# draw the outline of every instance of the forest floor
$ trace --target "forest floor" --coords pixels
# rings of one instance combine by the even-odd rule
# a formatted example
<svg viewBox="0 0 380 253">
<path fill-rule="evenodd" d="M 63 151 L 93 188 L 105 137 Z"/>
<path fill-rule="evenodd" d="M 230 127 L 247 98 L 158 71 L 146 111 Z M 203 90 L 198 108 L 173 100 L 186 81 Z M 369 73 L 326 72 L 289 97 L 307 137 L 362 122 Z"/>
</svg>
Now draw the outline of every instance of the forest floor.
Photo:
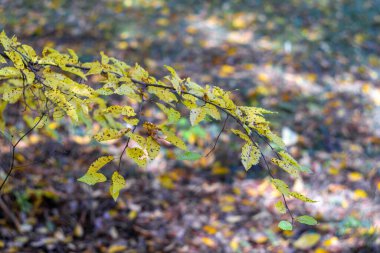
<svg viewBox="0 0 380 253">
<path fill-rule="evenodd" d="M 17 170 L 13 173 L 0 197 L 0 252 L 7 252 L 316 252 L 375 252 L 380 250 L 380 5 L 377 0 L 343 1 L 300 2 L 295 0 L 282 2 L 272 1 L 141 1 L 45 1 L 37 6 L 34 1 L 0 0 L 0 28 L 38 49 L 48 45 L 62 51 L 68 48 L 76 50 L 83 61 L 94 59 L 100 50 L 132 65 L 138 62 L 159 78 L 165 74 L 163 64 L 174 66 L 183 78 L 188 76 L 201 84 L 215 84 L 232 91 L 238 103 L 262 107 L 279 113 L 270 117 L 274 130 L 282 136 L 291 154 L 312 172 L 295 181 L 294 188 L 319 201 L 314 204 L 302 204 L 298 201 L 289 201 L 289 207 L 296 214 L 311 214 L 320 221 L 316 227 L 297 225 L 292 232 L 282 232 L 277 228 L 278 221 L 287 217 L 276 212 L 274 206 L 279 196 L 271 186 L 265 171 L 257 166 L 246 172 L 240 163 L 238 145 L 226 132 L 211 156 L 195 162 L 178 162 L 163 154 L 145 169 L 135 168 L 131 162 L 126 170 L 127 184 L 116 204 L 109 195 L 107 185 L 88 187 L 76 181 L 99 154 L 107 152 L 119 153 L 122 147 L 107 148 L 95 145 L 80 128 L 54 129 L 55 138 L 37 132 L 21 143 L 16 159 Z M 211 146 L 222 125 L 213 124 L 193 129 L 184 123 L 182 134 L 188 142 L 207 151 Z M 4 179 L 9 159 L 9 146 L 0 138 L 0 177 Z"/>
</svg>

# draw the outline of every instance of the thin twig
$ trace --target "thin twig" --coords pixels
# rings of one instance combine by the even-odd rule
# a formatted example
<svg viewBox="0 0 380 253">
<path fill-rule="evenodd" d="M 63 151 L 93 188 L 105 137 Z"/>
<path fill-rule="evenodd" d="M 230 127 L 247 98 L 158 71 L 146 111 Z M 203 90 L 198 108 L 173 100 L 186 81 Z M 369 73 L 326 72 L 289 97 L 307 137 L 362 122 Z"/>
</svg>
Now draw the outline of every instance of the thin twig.
<svg viewBox="0 0 380 253">
<path fill-rule="evenodd" d="M 215 149 L 219 139 L 221 135 L 224 130 L 228 119 L 229 119 L 229 115 L 227 113 L 226 120 L 225 118 L 223 126 L 222 128 L 218 135 L 214 144 L 212 148 L 205 156 L 206 157 L 208 157 Z"/>
<path fill-rule="evenodd" d="M 141 95 L 142 102 L 140 104 L 137 115 L 138 122 L 133 128 L 131 132 L 134 133 L 138 126 L 139 126 L 141 119 L 141 114 L 144 101 L 144 93 L 143 95 L 144 90 L 144 88 Z M 121 165 L 122 159 L 123 156 L 129 144 L 131 138 L 129 136 L 126 143 L 126 144 L 123 149 L 119 157 L 119 161 L 117 169 L 118 172 L 120 172 Z"/>
<path fill-rule="evenodd" d="M 3 187 L 7 181 L 12 172 L 14 168 L 15 154 L 17 145 L 21 142 L 21 140 L 31 133 L 37 126 L 41 121 L 45 115 L 45 111 L 41 116 L 39 120 L 37 121 L 33 127 L 32 127 L 17 140 L 15 144 L 11 143 L 12 147 L 11 154 L 11 161 L 10 166 L 5 178 L 0 187 L 0 194 Z"/>
</svg>

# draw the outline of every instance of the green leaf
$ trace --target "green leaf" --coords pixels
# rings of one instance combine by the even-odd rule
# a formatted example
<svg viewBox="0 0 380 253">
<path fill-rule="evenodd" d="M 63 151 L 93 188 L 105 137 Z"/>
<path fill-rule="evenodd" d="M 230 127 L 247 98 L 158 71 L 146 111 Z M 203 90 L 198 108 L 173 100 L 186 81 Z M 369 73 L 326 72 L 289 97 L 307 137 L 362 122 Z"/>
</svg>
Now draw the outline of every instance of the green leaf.
<svg viewBox="0 0 380 253">
<path fill-rule="evenodd" d="M 279 222 L 278 227 L 283 230 L 291 231 L 293 228 L 292 224 L 290 222 L 282 220 L 282 221 Z"/>
<path fill-rule="evenodd" d="M 314 225 L 318 224 L 317 220 L 314 217 L 306 215 L 302 215 L 304 216 L 300 216 L 295 219 L 300 223 L 310 225 Z"/>
<path fill-rule="evenodd" d="M 186 152 L 182 153 L 177 156 L 177 160 L 185 160 L 194 161 L 198 160 L 203 156 L 200 154 L 189 151 Z"/>
</svg>

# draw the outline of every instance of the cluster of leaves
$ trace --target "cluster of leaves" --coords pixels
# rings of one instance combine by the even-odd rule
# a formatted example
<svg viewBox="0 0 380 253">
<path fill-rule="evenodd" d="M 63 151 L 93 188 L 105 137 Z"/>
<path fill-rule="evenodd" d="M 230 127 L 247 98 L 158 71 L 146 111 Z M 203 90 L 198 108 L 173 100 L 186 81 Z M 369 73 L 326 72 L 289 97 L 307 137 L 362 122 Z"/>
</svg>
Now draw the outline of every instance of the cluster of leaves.
<svg viewBox="0 0 380 253">
<path fill-rule="evenodd" d="M 7 109 L 9 104 L 23 104 L 34 118 L 23 117 L 31 128 L 27 133 L 36 128 L 43 128 L 50 122 L 62 122 L 62 118 L 69 118 L 75 125 L 88 124 L 100 124 L 101 130 L 92 137 L 99 142 L 114 140 L 125 140 L 125 145 L 111 179 L 110 193 L 115 200 L 127 183 L 121 171 L 124 153 L 140 167 L 145 167 L 149 162 L 157 157 L 162 146 L 170 144 L 183 151 L 179 158 L 183 160 L 194 160 L 202 156 L 190 151 L 186 144 L 176 133 L 175 125 L 181 117 L 185 117 L 183 111 L 189 111 L 189 120 L 193 126 L 207 120 L 222 121 L 222 114 L 226 114 L 221 132 L 224 131 L 227 120 L 231 118 L 237 123 L 240 129 L 230 129 L 231 132 L 241 138 L 244 143 L 242 147 L 241 161 L 246 170 L 262 161 L 270 176 L 272 184 L 282 194 L 282 199 L 277 202 L 276 209 L 281 213 L 289 213 L 292 221 L 281 221 L 278 226 L 285 231 L 291 229 L 294 221 L 310 225 L 318 223 L 313 217 L 305 216 L 294 217 L 285 200 L 291 196 L 304 202 L 316 202 L 300 193 L 291 191 L 289 185 L 272 174 L 269 163 L 261 150 L 257 140 L 262 140 L 270 147 L 274 156 L 271 160 L 273 166 L 277 166 L 294 177 L 299 177 L 301 172 L 306 172 L 287 152 L 281 138 L 271 131 L 269 122 L 263 116 L 272 112 L 261 108 L 235 105 L 230 92 L 216 86 L 207 85 L 203 87 L 190 80 L 181 78 L 171 66 L 165 66 L 170 74 L 162 80 L 157 80 L 138 64 L 130 66 L 119 60 L 101 53 L 100 61 L 82 63 L 74 51 L 69 49 L 67 55 L 47 47 L 43 49 L 42 56 L 38 56 L 31 46 L 19 43 L 15 37 L 8 38 L 4 31 L 0 34 L 0 43 L 3 48 L 0 57 L 0 90 L 1 98 L 0 103 L 1 115 Z M 107 181 L 106 176 L 100 172 L 103 167 L 115 159 L 112 155 L 100 157 L 92 163 L 86 173 L 77 180 L 90 185 Z M 167 115 L 165 119 L 151 118 L 149 122 L 143 118 L 143 106 L 147 103 L 154 103 L 158 110 Z M 15 136 L 11 132 L 4 117 L 0 116 L 0 128 L 4 136 Z M 122 96 L 121 104 L 109 105 L 111 96 Z M 27 134 L 23 134 L 14 145 L 11 140 L 13 151 L 19 142 Z M 131 139 L 135 145 L 130 145 Z M 219 140 L 220 133 L 215 143 Z"/>
</svg>

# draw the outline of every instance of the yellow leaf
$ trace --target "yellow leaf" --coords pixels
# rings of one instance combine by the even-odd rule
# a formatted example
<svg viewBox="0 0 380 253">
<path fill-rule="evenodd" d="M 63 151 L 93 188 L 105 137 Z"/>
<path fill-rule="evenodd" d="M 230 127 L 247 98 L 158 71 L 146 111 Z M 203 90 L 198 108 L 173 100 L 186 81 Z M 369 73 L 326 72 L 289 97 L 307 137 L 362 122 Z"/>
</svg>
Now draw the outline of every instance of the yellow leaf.
<svg viewBox="0 0 380 253">
<path fill-rule="evenodd" d="M 258 80 L 259 80 L 264 83 L 268 83 L 270 79 L 269 78 L 267 74 L 263 73 L 259 73 L 258 76 Z"/>
<path fill-rule="evenodd" d="M 211 235 L 214 235 L 217 231 L 218 230 L 214 227 L 209 225 L 205 225 L 204 227 L 203 225 L 203 230 L 207 233 Z"/>
<path fill-rule="evenodd" d="M 253 235 L 253 240 L 257 243 L 259 244 L 263 244 L 267 242 L 268 241 L 268 237 L 265 235 L 261 233 L 255 233 L 254 237 Z"/>
<path fill-rule="evenodd" d="M 300 200 L 304 202 L 307 202 L 314 203 L 318 201 L 315 201 L 299 193 L 295 192 L 290 192 L 289 195 Z"/>
<path fill-rule="evenodd" d="M 261 155 L 259 148 L 255 145 L 249 142 L 245 144 L 242 149 L 241 158 L 242 163 L 245 168 L 246 172 L 247 171 L 254 165 L 258 164 L 260 159 Z"/>
<path fill-rule="evenodd" d="M 203 96 L 205 92 L 205 89 L 201 86 L 197 84 L 196 83 L 191 81 L 190 78 L 187 78 L 185 84 L 185 86 L 187 86 L 191 94 L 193 94 L 200 97 L 204 97 Z"/>
<path fill-rule="evenodd" d="M 296 160 L 287 153 L 285 151 L 281 151 L 277 153 L 284 159 L 282 160 L 284 160 L 293 166 L 297 169 L 301 171 L 302 171 L 302 168 L 301 167 Z"/>
<path fill-rule="evenodd" d="M 100 52 L 101 58 L 101 64 L 103 65 L 107 65 L 109 62 L 109 57 L 106 55 L 105 55 L 103 51 Z"/>
<path fill-rule="evenodd" d="M 335 246 L 339 244 L 339 240 L 338 237 L 334 236 L 330 238 L 325 240 L 323 243 L 323 246 L 328 247 Z"/>
<path fill-rule="evenodd" d="M 94 139 L 98 141 L 99 142 L 111 140 L 116 139 L 118 139 L 130 131 L 130 129 L 128 128 L 124 128 L 126 129 L 118 130 L 109 128 L 105 128 L 100 131 L 100 132 L 95 135 L 94 134 Z"/>
<path fill-rule="evenodd" d="M 328 251 L 322 248 L 318 248 L 313 252 L 316 253 L 330 253 Z"/>
<path fill-rule="evenodd" d="M 355 200 L 364 199 L 368 197 L 368 194 L 362 189 L 356 189 L 354 192 L 354 197 L 353 197 Z"/>
<path fill-rule="evenodd" d="M 230 173 L 230 171 L 228 167 L 217 166 L 213 166 L 215 167 L 212 167 L 212 171 L 211 174 L 214 175 L 225 175 L 229 173 Z"/>
<path fill-rule="evenodd" d="M 285 214 L 286 212 L 286 208 L 284 204 L 280 199 L 275 205 L 276 210 L 280 213 Z"/>
<path fill-rule="evenodd" d="M 0 57 L 0 64 L 7 63 L 7 61 L 1 54 Z"/>
<path fill-rule="evenodd" d="M 74 50 L 70 49 L 67 49 L 73 61 L 73 63 L 78 63 L 78 57 Z"/>
<path fill-rule="evenodd" d="M 87 75 L 94 75 L 102 73 L 103 69 L 102 65 L 97 61 L 95 62 L 90 62 L 82 64 L 82 67 L 86 68 L 90 68 L 89 69 L 86 74 Z"/>
<path fill-rule="evenodd" d="M 92 163 L 89 168 L 85 175 L 78 179 L 78 181 L 83 182 L 90 185 L 93 185 L 100 182 L 104 182 L 106 181 L 106 177 L 102 174 L 97 172 L 99 170 L 108 163 L 113 160 L 113 156 L 102 156 Z"/>
<path fill-rule="evenodd" d="M 16 88 L 6 87 L 3 94 L 3 100 L 6 101 L 7 101 L 12 104 L 17 102 L 20 98 L 22 95 L 23 88 Z"/>
<path fill-rule="evenodd" d="M 14 65 L 17 69 L 24 69 L 25 67 L 22 56 L 18 53 L 14 51 L 5 51 L 6 55 L 10 58 Z"/>
<path fill-rule="evenodd" d="M 357 172 L 352 172 L 348 174 L 348 178 L 351 182 L 355 182 L 359 181 L 363 179 L 363 175 L 361 173 Z"/>
<path fill-rule="evenodd" d="M 100 157 L 95 161 L 91 164 L 88 170 L 90 172 L 96 172 L 104 166 L 114 159 L 113 156 L 104 156 Z"/>
<path fill-rule="evenodd" d="M 110 193 L 114 200 L 116 201 L 119 195 L 120 190 L 124 188 L 126 184 L 126 182 L 123 176 L 121 175 L 116 171 L 115 171 L 112 176 L 112 181 L 110 189 Z"/>
<path fill-rule="evenodd" d="M 229 244 L 231 248 L 234 252 L 238 250 L 239 248 L 239 239 L 237 239 L 236 237 L 234 238 L 230 241 L 230 244 Z"/>
<path fill-rule="evenodd" d="M 182 96 L 182 100 L 181 100 L 183 104 L 184 105 L 189 109 L 191 110 L 197 108 L 197 103 L 196 105 L 197 98 L 194 97 L 194 96 L 187 94 L 183 94 Z"/>
<path fill-rule="evenodd" d="M 277 145 L 280 149 L 285 149 L 286 147 L 285 143 L 283 142 L 282 138 L 273 133 L 274 132 L 269 131 L 265 136 L 272 142 Z"/>
<path fill-rule="evenodd" d="M 78 181 L 85 183 L 89 185 L 93 185 L 97 183 L 104 182 L 107 180 L 106 178 L 103 174 L 96 172 L 87 172 L 85 175 L 78 179 Z"/>
<path fill-rule="evenodd" d="M 164 65 L 167 70 L 171 73 L 171 77 L 167 77 L 168 80 L 171 81 L 172 84 L 174 88 L 177 92 L 179 95 L 181 92 L 181 84 L 182 80 L 181 80 L 176 72 L 172 67 L 165 65 Z"/>
<path fill-rule="evenodd" d="M 274 185 L 277 190 L 286 196 L 288 196 L 290 193 L 289 187 L 286 183 L 279 179 L 271 179 L 271 183 Z"/>
<path fill-rule="evenodd" d="M 200 108 L 195 108 L 190 111 L 190 121 L 193 126 L 198 124 L 205 118 L 206 114 L 206 112 L 204 108 L 202 107 L 198 107 Z"/>
<path fill-rule="evenodd" d="M 59 107 L 65 111 L 70 118 L 74 121 L 78 121 L 78 116 L 74 107 L 71 103 L 67 101 L 64 95 L 58 89 L 56 90 L 50 90 L 45 92 L 46 97 L 49 99 Z"/>
<path fill-rule="evenodd" d="M 139 165 L 141 167 L 145 167 L 147 162 L 145 157 L 144 156 L 144 151 L 141 149 L 136 147 L 134 148 L 127 148 L 127 150 L 126 152 L 129 157 L 133 159 L 135 163 Z"/>
<path fill-rule="evenodd" d="M 251 143 L 251 141 L 248 135 L 244 133 L 239 130 L 235 129 L 231 129 L 232 132 L 239 137 L 249 143 Z"/>
<path fill-rule="evenodd" d="M 183 150 L 187 150 L 187 149 L 186 145 L 183 140 L 176 136 L 173 132 L 166 130 L 163 129 L 162 131 L 166 136 L 166 140 L 175 146 Z"/>
<path fill-rule="evenodd" d="M 220 68 L 219 73 L 219 75 L 222 77 L 227 77 L 231 75 L 235 72 L 235 68 L 232 66 L 228 65 L 224 65 Z"/>
<path fill-rule="evenodd" d="M 0 69 L 0 79 L 5 78 L 13 78 L 17 77 L 20 78 L 22 77 L 21 72 L 20 70 L 14 67 L 5 67 Z"/>
<path fill-rule="evenodd" d="M 294 243 L 294 247 L 298 249 L 306 250 L 311 248 L 318 243 L 321 237 L 319 234 L 315 233 L 305 233 L 301 235 L 301 237 L 297 239 Z"/>
<path fill-rule="evenodd" d="M 128 249 L 127 248 L 125 245 L 111 245 L 108 250 L 107 253 L 115 253 L 124 252 Z"/>
<path fill-rule="evenodd" d="M 173 102 L 177 102 L 178 100 L 175 94 L 174 94 L 170 91 L 167 89 L 156 87 L 151 86 L 149 87 L 148 88 L 148 92 L 155 95 L 161 100 L 168 103 Z"/>
<path fill-rule="evenodd" d="M 37 60 L 37 55 L 35 51 L 31 46 L 23 44 L 22 47 L 26 54 L 26 56 L 28 56 L 31 61 L 34 62 Z"/>
<path fill-rule="evenodd" d="M 216 106 L 215 106 L 211 104 L 207 103 L 204 107 L 204 109 L 208 115 L 209 115 L 216 120 L 220 120 L 221 118 L 220 113 Z"/>
<path fill-rule="evenodd" d="M 165 175 L 164 175 L 159 178 L 159 179 L 161 186 L 165 188 L 170 190 L 175 188 L 175 186 L 172 179 L 169 176 Z"/>
<path fill-rule="evenodd" d="M 278 158 L 272 158 L 271 161 L 279 167 L 283 169 L 285 171 L 291 175 L 295 177 L 299 177 L 299 172 L 296 167 L 294 167 L 291 163 L 286 160 L 285 161 L 277 159 Z"/>
<path fill-rule="evenodd" d="M 131 118 L 133 119 L 126 118 L 122 119 L 128 124 L 129 124 L 133 126 L 134 126 L 138 125 L 139 121 L 137 118 Z"/>
<path fill-rule="evenodd" d="M 3 46 L 5 50 L 10 50 L 12 45 L 13 47 L 14 45 L 14 41 L 13 41 L 7 37 L 7 36 L 4 31 L 5 30 L 3 30 L 0 35 L 0 42 Z"/>
<path fill-rule="evenodd" d="M 126 106 L 115 105 L 108 107 L 102 111 L 105 113 L 111 113 L 114 115 L 122 115 L 126 116 L 131 117 L 135 116 L 136 114 L 134 110 L 131 106 Z"/>
<path fill-rule="evenodd" d="M 133 80 L 134 79 L 140 81 L 144 81 L 149 78 L 149 73 L 138 64 L 136 62 L 134 69 L 133 67 L 130 71 L 132 72 L 130 74 Z"/>
<path fill-rule="evenodd" d="M 202 237 L 201 239 L 202 243 L 209 247 L 214 248 L 217 246 L 216 242 L 212 239 L 208 237 Z"/>
<path fill-rule="evenodd" d="M 127 136 L 137 143 L 141 148 L 145 148 L 146 146 L 146 139 L 144 137 L 134 133 L 130 132 Z"/>
<path fill-rule="evenodd" d="M 157 141 L 150 136 L 147 139 L 147 151 L 150 159 L 152 159 L 156 158 L 160 151 L 160 146 Z"/>
<path fill-rule="evenodd" d="M 228 213 L 231 212 L 235 211 L 235 206 L 231 204 L 225 204 L 221 206 L 221 211 L 224 212 Z"/>
<path fill-rule="evenodd" d="M 180 119 L 181 115 L 178 111 L 170 107 L 168 107 L 162 104 L 158 103 L 156 103 L 159 108 L 167 115 L 169 123 L 174 123 L 178 121 Z"/>
<path fill-rule="evenodd" d="M 74 67 L 70 67 L 65 64 L 61 64 L 59 65 L 62 70 L 76 75 L 80 77 L 84 80 L 87 80 L 87 78 L 85 74 L 81 69 Z"/>
<path fill-rule="evenodd" d="M 141 96 L 138 92 L 136 88 L 136 87 L 129 83 L 125 83 L 120 86 L 121 87 L 116 88 L 114 92 L 115 94 L 127 96 L 127 97 L 135 100 L 139 102 L 141 101 Z"/>
</svg>

